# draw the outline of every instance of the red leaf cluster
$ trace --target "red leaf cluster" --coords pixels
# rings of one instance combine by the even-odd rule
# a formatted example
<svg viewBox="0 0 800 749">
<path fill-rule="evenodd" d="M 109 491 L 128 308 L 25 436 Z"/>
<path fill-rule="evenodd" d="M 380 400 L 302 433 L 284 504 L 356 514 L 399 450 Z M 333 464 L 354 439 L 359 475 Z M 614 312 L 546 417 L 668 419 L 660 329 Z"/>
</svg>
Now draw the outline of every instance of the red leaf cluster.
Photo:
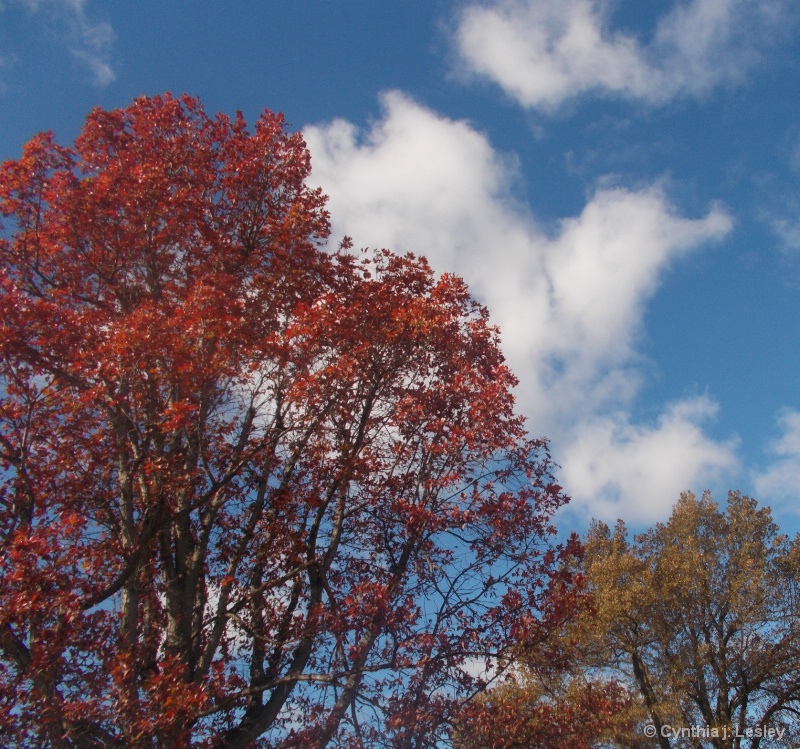
<svg viewBox="0 0 800 749">
<path fill-rule="evenodd" d="M 457 743 L 458 749 L 592 749 L 611 745 L 611 738 L 621 722 L 620 717 L 631 703 L 628 693 L 616 682 L 586 682 L 572 687 L 569 694 L 552 697 L 519 685 L 505 685 L 490 692 L 485 698 L 470 705 L 462 715 Z"/>
</svg>

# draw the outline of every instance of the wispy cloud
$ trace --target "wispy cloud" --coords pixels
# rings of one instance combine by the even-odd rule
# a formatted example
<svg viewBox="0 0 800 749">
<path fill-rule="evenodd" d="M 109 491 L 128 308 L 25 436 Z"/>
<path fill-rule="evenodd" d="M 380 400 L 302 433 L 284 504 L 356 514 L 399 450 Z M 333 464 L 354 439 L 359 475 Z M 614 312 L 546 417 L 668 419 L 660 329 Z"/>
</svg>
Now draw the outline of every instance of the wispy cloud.
<svg viewBox="0 0 800 749">
<path fill-rule="evenodd" d="M 692 398 L 668 405 L 651 425 L 635 424 L 631 412 L 648 368 L 637 349 L 647 300 L 656 292 L 663 272 L 678 258 L 728 234 L 732 219 L 715 205 L 702 218 L 682 218 L 657 185 L 638 190 L 598 189 L 578 216 L 565 218 L 553 233 L 544 232 L 529 209 L 514 198 L 512 187 L 518 179 L 515 159 L 495 151 L 485 136 L 466 123 L 441 117 L 398 92 L 383 95 L 384 116 L 365 132 L 343 120 L 304 129 L 312 154 L 313 178 L 330 196 L 335 233 L 352 235 L 357 244 L 426 254 L 435 269 L 461 273 L 501 327 L 504 353 L 521 381 L 517 399 L 533 433 L 552 436 L 567 488 L 585 510 L 606 516 L 645 503 L 652 517 L 665 514 L 682 490 L 704 484 L 737 464 L 733 442 L 716 442 L 704 434 L 702 424 L 714 414 L 711 398 Z M 591 454 L 604 456 L 609 470 L 602 470 Z"/>
<path fill-rule="evenodd" d="M 488 3 L 471 3 L 460 14 L 455 29 L 455 44 L 464 72 L 493 80 L 524 107 L 554 110 L 567 100 L 589 92 L 659 105 L 680 96 L 702 96 L 719 84 L 739 82 L 758 59 L 760 49 L 785 26 L 790 13 L 787 0 L 693 0 L 676 3 L 659 21 L 650 40 L 643 42 L 640 38 L 612 27 L 612 4 L 606 0 L 498 0 Z"/>
<path fill-rule="evenodd" d="M 103 87 L 114 81 L 116 76 L 112 66 L 111 56 L 115 34 L 109 22 L 92 19 L 86 9 L 86 0 L 6 0 L 5 4 L 0 4 L 0 13 L 13 6 L 22 8 L 45 24 L 58 40 L 66 46 L 70 55 L 78 65 L 87 71 L 95 85 Z"/>
<path fill-rule="evenodd" d="M 800 135 L 798 135 L 798 125 L 791 126 L 782 143 L 778 144 L 779 151 L 788 169 L 785 176 L 773 174 L 763 181 L 768 190 L 763 201 L 762 218 L 780 240 L 781 249 L 788 253 L 794 254 L 800 252 Z"/>
<path fill-rule="evenodd" d="M 772 229 L 779 239 L 782 247 L 785 251 L 794 253 L 800 251 L 800 220 L 794 217 L 789 218 L 783 217 L 771 219 L 769 223 Z"/>
<path fill-rule="evenodd" d="M 5 80 L 5 74 L 16 64 L 18 60 L 15 54 L 12 53 L 8 54 L 0 55 L 0 95 L 5 93 L 7 86 Z M 0 12 L 2 11 L 2 7 L 0 4 Z"/>
<path fill-rule="evenodd" d="M 800 412 L 793 409 L 786 409 L 778 415 L 778 426 L 782 436 L 769 445 L 768 450 L 770 461 L 768 466 L 754 476 L 753 484 L 759 498 L 766 502 L 780 501 L 796 503 L 800 495 Z"/>
</svg>

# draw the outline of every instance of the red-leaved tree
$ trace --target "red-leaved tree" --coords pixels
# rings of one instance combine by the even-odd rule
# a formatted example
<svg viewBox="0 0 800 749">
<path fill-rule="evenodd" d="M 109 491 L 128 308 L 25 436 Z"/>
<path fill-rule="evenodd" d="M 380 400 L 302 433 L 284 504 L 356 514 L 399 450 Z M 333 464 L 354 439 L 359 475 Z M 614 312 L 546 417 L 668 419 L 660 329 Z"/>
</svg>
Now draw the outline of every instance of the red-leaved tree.
<svg viewBox="0 0 800 749">
<path fill-rule="evenodd" d="M 92 112 L 73 148 L 59 147 L 49 133 L 35 137 L 0 173 L 0 731 L 9 747 L 315 747 L 430 746 L 443 739 L 455 707 L 483 688 L 482 664 L 497 667 L 512 642 L 547 622 L 547 583 L 560 551 L 549 546 L 549 518 L 565 498 L 553 480 L 545 442 L 528 440 L 513 407 L 513 379 L 500 353 L 497 333 L 457 276 L 435 277 L 423 259 L 384 252 L 325 251 L 328 225 L 324 196 L 306 185 L 310 158 L 300 135 L 287 132 L 281 117 L 265 111 L 250 133 L 241 116 L 209 118 L 195 99 L 140 98 L 125 110 Z"/>
</svg>

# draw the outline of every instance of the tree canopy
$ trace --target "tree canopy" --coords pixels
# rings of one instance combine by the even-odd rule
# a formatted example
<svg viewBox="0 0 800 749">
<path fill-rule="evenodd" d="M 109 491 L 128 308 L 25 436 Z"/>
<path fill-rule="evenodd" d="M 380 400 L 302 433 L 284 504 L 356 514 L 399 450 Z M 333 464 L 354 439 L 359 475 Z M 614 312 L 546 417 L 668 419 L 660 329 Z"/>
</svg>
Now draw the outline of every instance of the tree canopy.
<svg viewBox="0 0 800 749">
<path fill-rule="evenodd" d="M 529 439 L 513 407 L 513 376 L 502 359 L 497 332 L 457 276 L 435 276 L 423 259 L 384 251 L 358 254 L 346 240 L 335 253 L 324 246 L 329 230 L 324 195 L 308 186 L 309 155 L 300 135 L 288 132 L 281 117 L 265 110 L 250 133 L 242 117 L 208 117 L 197 100 L 167 96 L 139 99 L 124 110 L 91 112 L 73 148 L 60 147 L 51 134 L 38 135 L 0 171 L 0 726 L 10 747 L 432 746 L 445 735 L 454 709 L 486 685 L 476 664 L 498 663 L 515 639 L 543 628 L 559 604 L 550 583 L 565 550 L 550 545 L 550 517 L 566 498 L 553 480 L 546 442 Z"/>
<path fill-rule="evenodd" d="M 792 745 L 800 731 L 800 539 L 781 536 L 768 508 L 759 508 L 753 499 L 731 491 L 724 510 L 708 495 L 683 494 L 668 521 L 629 541 L 622 521 L 613 531 L 601 523 L 594 524 L 587 537 L 585 570 L 595 595 L 596 612 L 592 622 L 588 664 L 612 668 L 636 693 L 652 726 L 652 745 L 667 749 L 678 747 L 729 749 Z"/>
</svg>

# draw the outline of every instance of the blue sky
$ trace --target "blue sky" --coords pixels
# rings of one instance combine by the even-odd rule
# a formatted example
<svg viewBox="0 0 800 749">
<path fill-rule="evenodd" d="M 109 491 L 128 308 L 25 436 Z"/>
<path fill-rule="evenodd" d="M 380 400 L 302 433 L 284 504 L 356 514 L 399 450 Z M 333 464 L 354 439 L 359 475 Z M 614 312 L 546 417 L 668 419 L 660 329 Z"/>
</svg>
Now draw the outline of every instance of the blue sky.
<svg viewBox="0 0 800 749">
<path fill-rule="evenodd" d="M 335 238 L 348 233 L 358 246 L 386 246 L 427 256 L 436 270 L 463 275 L 502 329 L 505 354 L 519 378 L 518 401 L 533 434 L 550 436 L 561 479 L 574 499 L 564 522 L 581 530 L 592 515 L 613 522 L 619 515 L 635 526 L 664 519 L 681 491 L 741 489 L 772 506 L 783 528 L 797 529 L 800 502 L 800 13 L 794 0 L 396 0 L 257 0 L 103 3 L 84 0 L 0 0 L 0 158 L 14 158 L 33 133 L 51 128 L 62 143 L 71 143 L 91 106 L 124 107 L 138 94 L 183 93 L 199 96 L 209 112 L 242 110 L 251 122 L 263 108 L 284 112 L 292 127 L 303 130 L 312 152 L 313 178 L 329 194 Z"/>
</svg>

